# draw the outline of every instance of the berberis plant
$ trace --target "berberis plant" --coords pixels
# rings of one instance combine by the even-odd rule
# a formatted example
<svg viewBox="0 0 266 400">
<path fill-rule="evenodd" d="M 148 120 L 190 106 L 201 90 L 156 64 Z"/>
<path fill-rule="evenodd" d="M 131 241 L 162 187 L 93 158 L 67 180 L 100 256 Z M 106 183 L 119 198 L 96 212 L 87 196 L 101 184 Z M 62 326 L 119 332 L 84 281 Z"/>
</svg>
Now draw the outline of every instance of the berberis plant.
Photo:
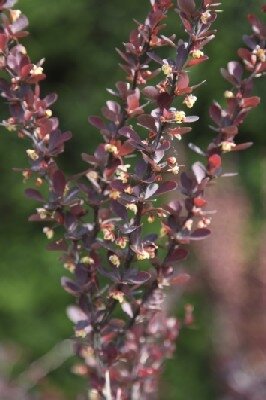
<svg viewBox="0 0 266 400">
<path fill-rule="evenodd" d="M 40 204 L 29 220 L 43 223 L 43 231 L 49 240 L 48 250 L 61 251 L 61 261 L 73 277 L 62 277 L 63 288 L 75 297 L 77 303 L 69 308 L 68 313 L 75 326 L 75 349 L 84 362 L 76 367 L 76 371 L 89 379 L 89 398 L 93 400 L 156 399 L 158 395 L 158 383 L 163 363 L 174 351 L 176 338 L 182 323 L 167 315 L 164 304 L 168 286 L 185 284 L 190 276 L 178 266 L 187 256 L 189 242 L 203 239 L 209 235 L 210 215 L 205 197 L 206 188 L 218 177 L 222 175 L 222 157 L 224 153 L 246 149 L 251 143 L 234 143 L 240 127 L 249 111 L 259 104 L 259 97 L 252 96 L 253 80 L 262 76 L 266 70 L 266 27 L 253 14 L 248 17 L 254 33 L 243 37 L 246 47 L 238 50 L 242 62 L 229 62 L 221 74 L 229 83 L 229 89 L 224 93 L 225 109 L 215 102 L 209 107 L 215 136 L 205 151 L 194 145 L 189 145 L 201 158 L 187 171 L 179 163 L 177 154 L 180 139 L 192 129 L 188 125 L 199 120 L 190 111 L 197 100 L 195 93 L 199 85 L 190 83 L 189 73 L 192 68 L 208 59 L 203 49 L 216 36 L 212 26 L 216 18 L 220 4 L 213 0 L 202 0 L 197 6 L 193 0 L 178 0 L 175 6 L 171 0 L 151 0 L 151 8 L 144 23 L 137 23 L 122 51 L 118 50 L 126 76 L 125 81 L 117 82 L 115 90 L 107 90 L 116 100 L 108 100 L 102 110 L 102 118 L 95 116 L 89 118 L 90 124 L 98 129 L 103 139 L 93 155 L 83 154 L 84 171 L 67 177 L 56 162 L 57 156 L 63 153 L 65 143 L 71 139 L 71 132 L 61 132 L 50 108 L 58 97 L 54 94 L 41 96 L 40 84 L 45 78 L 43 60 L 33 64 L 20 40 L 26 36 L 27 18 L 18 10 L 13 8 L 16 0 L 0 0 L 1 25 L 0 42 L 1 95 L 9 105 L 10 117 L 2 122 L 6 129 L 31 143 L 26 152 L 30 166 L 15 170 L 36 187 L 26 189 L 26 195 Z M 186 40 L 178 40 L 175 35 L 166 36 L 161 33 L 168 13 L 171 9 L 178 15 L 186 35 Z M 157 202 L 158 197 L 173 192 L 172 201 Z M 147 234 L 146 224 L 158 230 L 158 220 L 161 225 L 161 231 Z M 170 59 L 160 56 L 161 47 L 169 48 Z M 188 309 L 187 323 L 191 317 Z"/>
</svg>

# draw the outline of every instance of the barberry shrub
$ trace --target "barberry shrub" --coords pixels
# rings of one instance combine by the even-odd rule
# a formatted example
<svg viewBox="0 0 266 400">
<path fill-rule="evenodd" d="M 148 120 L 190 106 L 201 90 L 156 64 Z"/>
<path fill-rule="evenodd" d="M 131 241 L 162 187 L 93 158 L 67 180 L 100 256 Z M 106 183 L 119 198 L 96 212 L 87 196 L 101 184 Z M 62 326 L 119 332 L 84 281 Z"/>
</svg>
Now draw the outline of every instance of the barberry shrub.
<svg viewBox="0 0 266 400">
<path fill-rule="evenodd" d="M 26 151 L 29 166 L 16 169 L 31 186 L 26 191 L 26 196 L 39 204 L 29 220 L 42 223 L 44 233 L 49 241 L 48 250 L 60 252 L 62 263 L 72 277 L 62 277 L 62 287 L 75 298 L 75 305 L 68 308 L 68 314 L 74 325 L 76 351 L 83 361 L 75 367 L 76 372 L 89 379 L 89 399 L 156 399 L 158 395 L 158 382 L 164 361 L 173 354 L 176 339 L 182 322 L 168 316 L 164 304 L 168 287 L 184 285 L 190 277 L 179 265 L 187 257 L 189 244 L 205 238 L 210 234 L 211 212 L 207 207 L 206 190 L 218 177 L 227 175 L 222 172 L 222 154 L 247 149 L 252 143 L 235 143 L 240 126 L 249 112 L 259 104 L 259 98 L 252 95 L 254 80 L 264 75 L 266 68 L 266 27 L 254 14 L 248 17 L 253 33 L 244 37 L 245 47 L 238 50 L 240 61 L 231 61 L 221 72 L 229 85 L 225 95 L 225 107 L 214 101 L 209 111 L 215 136 L 204 151 L 193 144 L 189 147 L 202 159 L 193 164 L 190 169 L 179 164 L 178 157 L 179 140 L 191 131 L 190 125 L 200 119 L 190 111 L 197 100 L 196 94 L 199 84 L 190 82 L 190 70 L 209 59 L 204 48 L 215 36 L 213 25 L 220 10 L 217 1 L 178 0 L 176 4 L 169 0 L 151 0 L 151 8 L 144 22 L 137 22 L 122 50 L 118 50 L 126 77 L 124 81 L 117 82 L 115 90 L 107 90 L 114 100 L 108 100 L 102 110 L 102 117 L 91 116 L 88 121 L 102 135 L 102 142 L 92 154 L 82 154 L 85 170 L 67 177 L 57 164 L 57 157 L 64 152 L 65 143 L 71 139 L 71 132 L 62 132 L 51 108 L 58 97 L 53 93 L 43 97 L 41 93 L 41 83 L 46 77 L 42 60 L 35 64 L 30 59 L 26 49 L 20 42 L 27 34 L 28 21 L 21 11 L 13 8 L 16 0 L 0 0 L 1 25 L 0 32 L 0 94 L 9 106 L 10 117 L 2 122 L 3 126 L 31 144 Z M 169 11 L 173 12 L 180 21 L 186 36 L 184 40 L 162 34 Z M 157 201 L 159 196 L 172 192 L 173 201 Z M 188 323 L 193 319 L 189 308 L 184 322 Z M 161 48 L 168 48 L 169 58 L 163 58 Z M 158 221 L 161 226 L 158 233 Z"/>
</svg>

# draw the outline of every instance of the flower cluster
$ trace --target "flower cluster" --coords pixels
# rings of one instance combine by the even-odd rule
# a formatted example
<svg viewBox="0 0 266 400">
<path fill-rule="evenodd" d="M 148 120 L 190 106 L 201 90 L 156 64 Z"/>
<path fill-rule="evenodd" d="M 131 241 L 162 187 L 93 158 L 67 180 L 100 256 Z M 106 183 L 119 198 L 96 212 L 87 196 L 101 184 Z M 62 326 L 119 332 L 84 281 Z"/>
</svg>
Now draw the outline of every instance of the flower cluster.
<svg viewBox="0 0 266 400">
<path fill-rule="evenodd" d="M 32 147 L 26 150 L 29 166 L 20 170 L 25 181 L 33 182 L 35 187 L 26 189 L 26 195 L 41 203 L 29 220 L 44 223 L 43 232 L 49 241 L 48 250 L 61 251 L 64 267 L 73 275 L 62 279 L 63 288 L 76 298 L 76 305 L 69 308 L 69 316 L 75 325 L 76 350 L 85 363 L 76 366 L 75 371 L 90 378 L 91 399 L 115 398 L 119 399 L 142 398 L 156 398 L 158 379 L 164 360 L 173 353 L 175 340 L 178 334 L 179 324 L 175 319 L 167 317 L 164 309 L 165 287 L 184 284 L 190 278 L 178 265 L 188 254 L 187 246 L 191 241 L 202 239 L 209 235 L 210 211 L 206 210 L 205 189 L 217 177 L 221 175 L 222 153 L 248 148 L 251 143 L 235 144 L 234 139 L 247 113 L 259 103 L 259 99 L 251 96 L 253 80 L 265 73 L 265 26 L 254 16 L 248 17 L 255 34 L 244 38 L 248 48 L 238 50 L 244 65 L 232 61 L 222 73 L 232 86 L 225 94 L 227 106 L 224 110 L 217 102 L 211 106 L 210 113 L 217 135 L 205 152 L 193 145 L 190 146 L 207 161 L 194 163 L 190 172 L 181 172 L 176 149 L 182 136 L 191 131 L 190 124 L 199 119 L 190 113 L 197 99 L 195 93 L 199 85 L 190 83 L 189 70 L 208 59 L 203 48 L 216 36 L 211 24 L 217 19 L 217 1 L 205 0 L 197 8 L 193 0 L 178 0 L 175 11 L 180 19 L 187 36 L 187 40 L 177 40 L 175 35 L 166 36 L 161 33 L 168 13 L 173 6 L 172 0 L 151 0 L 151 9 L 144 23 L 137 23 L 122 51 L 118 50 L 127 79 L 116 83 L 116 89 L 108 91 L 116 99 L 107 101 L 102 110 L 102 117 L 92 116 L 88 121 L 102 134 L 103 140 L 92 155 L 82 154 L 86 169 L 73 177 L 66 177 L 56 164 L 56 157 L 64 151 L 64 145 L 71 137 L 71 133 L 61 131 L 51 109 L 57 95 L 41 96 L 40 83 L 45 77 L 42 59 L 34 65 L 18 39 L 26 37 L 27 18 L 18 10 L 11 9 L 16 1 L 1 0 L 0 5 L 1 18 L 0 39 L 0 69 L 6 72 L 10 79 L 0 79 L 1 96 L 9 103 L 10 117 L 1 123 L 11 132 L 17 132 L 19 137 L 29 139 Z M 161 232 L 144 236 L 143 225 L 146 221 L 151 224 L 161 222 Z M 174 191 L 178 199 L 165 204 L 156 204 L 158 196 Z M 161 47 L 168 47 L 173 56 L 164 60 L 159 55 Z M 192 319 L 190 307 L 185 322 Z M 48 195 L 41 189 L 48 186 Z"/>
</svg>

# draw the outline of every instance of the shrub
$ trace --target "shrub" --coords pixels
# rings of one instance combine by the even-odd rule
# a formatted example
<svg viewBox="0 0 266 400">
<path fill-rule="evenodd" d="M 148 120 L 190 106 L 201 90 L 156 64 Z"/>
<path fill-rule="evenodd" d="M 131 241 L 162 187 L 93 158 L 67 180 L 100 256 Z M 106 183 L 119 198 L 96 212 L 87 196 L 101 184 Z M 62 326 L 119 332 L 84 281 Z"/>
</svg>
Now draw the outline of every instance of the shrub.
<svg viewBox="0 0 266 400">
<path fill-rule="evenodd" d="M 165 359 L 172 356 L 180 327 L 193 321 L 192 308 L 188 306 L 184 322 L 169 317 L 164 305 L 168 286 L 183 285 L 189 280 L 189 276 L 179 265 L 188 256 L 188 244 L 208 237 L 212 211 L 207 209 L 206 190 L 218 177 L 229 175 L 222 172 L 222 157 L 224 153 L 243 150 L 253 144 L 235 142 L 239 129 L 249 111 L 259 104 L 259 98 L 252 95 L 253 81 L 266 71 L 266 54 L 265 49 L 266 27 L 253 15 L 248 16 L 253 32 L 251 36 L 244 36 L 246 47 L 239 49 L 238 54 L 242 62 L 231 61 L 221 72 L 230 85 L 225 94 L 225 108 L 216 102 L 209 107 L 215 136 L 205 151 L 190 143 L 190 149 L 202 158 L 187 171 L 178 161 L 178 145 L 183 136 L 191 131 L 190 125 L 199 119 L 190 112 L 197 99 L 195 94 L 199 84 L 190 84 L 190 70 L 207 60 L 204 47 L 216 36 L 212 26 L 217 17 L 219 4 L 211 0 L 203 0 L 197 7 L 193 0 L 178 0 L 175 9 L 171 0 L 151 0 L 151 8 L 144 23 L 137 22 L 122 50 L 118 50 L 126 77 L 125 81 L 119 81 L 109 93 L 116 100 L 108 100 L 102 110 L 103 117 L 91 116 L 88 122 L 101 133 L 103 140 L 93 154 L 83 154 L 84 170 L 67 177 L 57 164 L 57 158 L 64 150 L 65 143 L 71 139 L 71 133 L 60 131 L 58 121 L 50 109 L 58 97 L 54 94 L 43 97 L 41 93 L 41 82 L 46 78 L 42 60 L 35 64 L 30 59 L 26 49 L 20 42 L 27 34 L 28 19 L 18 10 L 13 9 L 15 0 L 1 0 L 0 66 L 2 73 L 0 84 L 1 95 L 9 105 L 10 117 L 1 123 L 8 131 L 17 133 L 19 138 L 26 139 L 32 146 L 25 151 L 30 165 L 20 170 L 24 180 L 34 185 L 26 190 L 26 195 L 40 204 L 29 220 L 43 223 L 43 232 L 49 241 L 48 250 L 61 252 L 61 261 L 72 277 L 62 277 L 62 287 L 76 298 L 76 304 L 68 308 L 69 317 L 74 323 L 76 352 L 84 362 L 76 366 L 76 372 L 90 379 L 89 399 L 151 399 L 157 397 L 159 376 Z M 167 16 L 172 10 L 179 17 L 186 35 L 184 40 L 162 34 Z M 162 202 L 156 201 L 160 196 L 171 192 L 173 200 Z M 167 48 L 171 58 L 163 58 L 161 48 Z"/>
</svg>

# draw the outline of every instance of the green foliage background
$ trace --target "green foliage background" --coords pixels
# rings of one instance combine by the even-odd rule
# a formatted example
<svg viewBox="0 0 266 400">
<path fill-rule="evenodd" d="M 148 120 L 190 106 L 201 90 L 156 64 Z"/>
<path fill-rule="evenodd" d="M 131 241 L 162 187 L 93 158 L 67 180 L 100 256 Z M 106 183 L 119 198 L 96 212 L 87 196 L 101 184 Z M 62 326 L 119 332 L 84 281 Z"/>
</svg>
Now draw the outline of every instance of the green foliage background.
<svg viewBox="0 0 266 400">
<path fill-rule="evenodd" d="M 44 84 L 44 92 L 55 91 L 60 95 L 55 112 L 60 118 L 62 129 L 70 129 L 75 135 L 61 162 L 67 171 L 78 171 L 82 166 L 80 152 L 92 152 L 99 140 L 96 130 L 87 124 L 87 115 L 98 113 L 108 96 L 105 87 L 113 87 L 116 81 L 123 78 L 123 73 L 117 66 L 119 59 L 114 49 L 127 39 L 129 32 L 134 26 L 132 19 L 142 20 L 147 13 L 148 1 L 100 0 L 21 0 L 17 6 L 29 16 L 31 36 L 25 41 L 33 60 L 46 57 L 45 69 L 49 78 Z M 72 336 L 71 325 L 65 315 L 65 307 L 72 299 L 59 287 L 62 268 L 55 255 L 45 251 L 45 240 L 39 226 L 27 223 L 27 218 L 36 204 L 25 200 L 23 193 L 24 188 L 19 175 L 11 171 L 12 167 L 26 166 L 25 143 L 1 129 L 0 164 L 0 210 L 1 214 L 0 235 L 0 319 L 0 341 L 4 343 L 16 342 L 22 350 L 21 360 L 13 373 L 20 371 L 33 360 L 42 355 L 61 339 Z M 212 375 L 209 361 L 211 357 L 210 342 L 211 308 L 203 293 L 194 296 L 191 300 L 196 303 L 197 329 L 183 332 L 179 341 L 176 357 L 168 364 L 164 379 L 163 387 L 167 392 L 166 400 L 212 400 L 215 396 L 215 379 Z M 242 33 L 250 31 L 245 15 L 249 12 L 258 11 L 263 2 L 256 0 L 235 1 L 225 0 L 223 5 L 224 13 L 220 15 L 216 26 L 218 30 L 217 39 L 208 46 L 209 61 L 194 72 L 193 83 L 207 78 L 207 82 L 198 92 L 199 99 L 196 111 L 202 117 L 189 139 L 198 144 L 206 144 L 211 136 L 208 126 L 208 107 L 212 98 L 221 99 L 226 86 L 219 73 L 219 68 L 234 57 L 235 52 L 241 44 Z M 262 96 L 262 106 L 251 114 L 242 130 L 243 139 L 254 140 L 255 146 L 240 156 L 241 179 L 254 205 L 254 231 L 259 228 L 263 213 L 262 193 L 263 157 L 265 153 L 265 110 L 266 100 L 265 83 L 257 86 L 256 93 Z M 49 377 L 50 382 L 64 389 L 66 398 L 73 399 L 84 383 L 69 373 L 70 362 Z M 176 18 L 172 18 L 168 28 L 169 32 L 181 32 Z M 1 112 L 4 117 L 6 110 L 2 101 Z"/>
</svg>

